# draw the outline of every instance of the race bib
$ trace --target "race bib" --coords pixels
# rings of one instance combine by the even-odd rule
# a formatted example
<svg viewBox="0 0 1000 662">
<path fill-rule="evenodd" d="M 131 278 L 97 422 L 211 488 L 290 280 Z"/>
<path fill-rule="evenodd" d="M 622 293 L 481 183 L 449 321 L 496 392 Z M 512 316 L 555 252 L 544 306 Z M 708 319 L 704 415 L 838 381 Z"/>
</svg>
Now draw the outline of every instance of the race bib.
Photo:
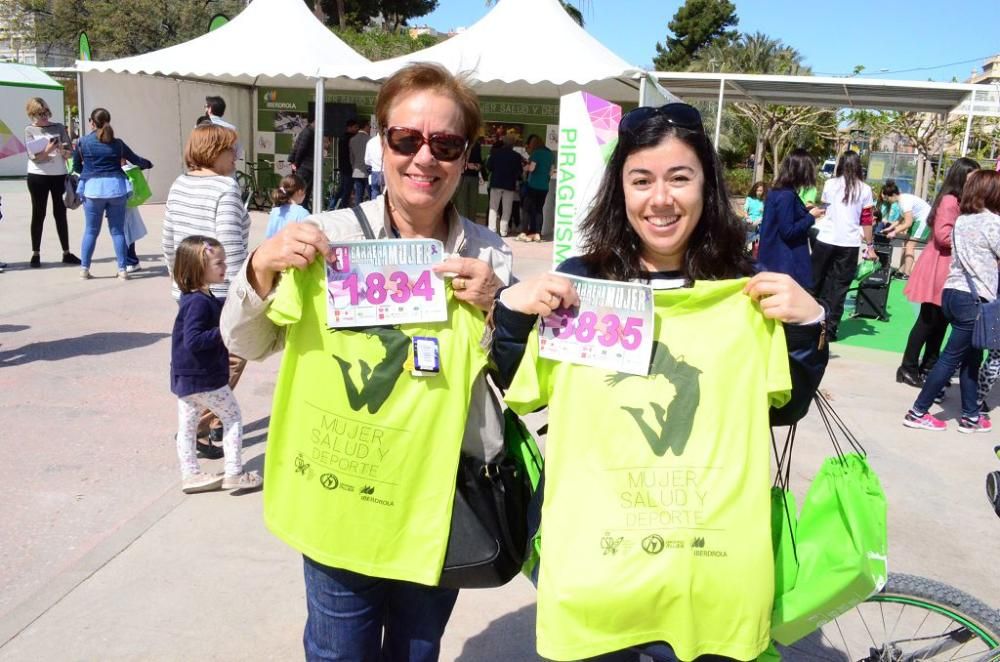
<svg viewBox="0 0 1000 662">
<path fill-rule="evenodd" d="M 399 240 L 386 240 L 332 243 L 330 247 L 336 260 L 336 265 L 327 264 L 327 327 L 340 328 L 447 321 L 447 310 L 444 281 L 441 276 L 432 272 L 430 267 L 443 261 L 443 244 L 433 239 Z"/>
</svg>

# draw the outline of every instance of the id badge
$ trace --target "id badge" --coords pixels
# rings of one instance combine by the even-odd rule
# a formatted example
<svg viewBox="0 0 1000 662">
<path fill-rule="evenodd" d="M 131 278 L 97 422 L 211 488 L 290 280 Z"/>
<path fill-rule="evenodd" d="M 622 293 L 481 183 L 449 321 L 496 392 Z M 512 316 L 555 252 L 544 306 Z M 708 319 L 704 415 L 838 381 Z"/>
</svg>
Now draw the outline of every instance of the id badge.
<svg viewBox="0 0 1000 662">
<path fill-rule="evenodd" d="M 413 348 L 413 368 L 412 373 L 416 376 L 432 376 L 440 373 L 440 355 L 439 342 L 437 338 L 415 336 L 412 338 Z"/>
</svg>

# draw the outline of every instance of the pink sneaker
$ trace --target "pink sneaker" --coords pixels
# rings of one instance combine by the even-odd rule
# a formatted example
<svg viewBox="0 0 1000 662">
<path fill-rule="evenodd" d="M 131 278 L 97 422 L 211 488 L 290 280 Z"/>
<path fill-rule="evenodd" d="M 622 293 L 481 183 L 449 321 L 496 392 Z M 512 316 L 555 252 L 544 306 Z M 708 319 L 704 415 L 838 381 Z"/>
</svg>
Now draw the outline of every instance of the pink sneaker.
<svg viewBox="0 0 1000 662">
<path fill-rule="evenodd" d="M 939 419 L 927 413 L 920 415 L 915 414 L 911 409 L 904 417 L 903 425 L 907 427 L 918 429 L 922 429 L 934 431 L 943 431 L 947 429 L 947 424 Z"/>
<path fill-rule="evenodd" d="M 989 418 L 981 413 L 977 420 L 973 420 L 967 417 L 961 417 L 959 424 L 959 432 L 965 433 L 988 432 L 992 431 L 992 424 Z"/>
</svg>

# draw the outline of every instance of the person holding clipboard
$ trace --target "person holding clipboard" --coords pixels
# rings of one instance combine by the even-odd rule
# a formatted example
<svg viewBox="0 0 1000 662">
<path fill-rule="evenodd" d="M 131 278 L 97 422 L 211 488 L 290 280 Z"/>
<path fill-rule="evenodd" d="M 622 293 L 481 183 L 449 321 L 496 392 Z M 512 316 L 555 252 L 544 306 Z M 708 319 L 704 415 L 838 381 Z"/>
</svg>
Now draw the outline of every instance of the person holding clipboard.
<svg viewBox="0 0 1000 662">
<path fill-rule="evenodd" d="M 31 231 L 32 256 L 29 263 L 31 268 L 41 267 L 40 253 L 44 222 L 47 212 L 47 198 L 51 196 L 53 214 L 62 251 L 62 264 L 79 265 L 80 259 L 70 252 L 66 208 L 64 202 L 67 170 L 66 163 L 71 147 L 69 135 L 64 124 L 51 121 L 51 111 L 45 100 L 39 97 L 33 97 L 26 103 L 26 112 L 31 122 L 25 129 L 24 135 L 28 158 L 27 169 L 27 184 L 32 204 Z"/>
</svg>

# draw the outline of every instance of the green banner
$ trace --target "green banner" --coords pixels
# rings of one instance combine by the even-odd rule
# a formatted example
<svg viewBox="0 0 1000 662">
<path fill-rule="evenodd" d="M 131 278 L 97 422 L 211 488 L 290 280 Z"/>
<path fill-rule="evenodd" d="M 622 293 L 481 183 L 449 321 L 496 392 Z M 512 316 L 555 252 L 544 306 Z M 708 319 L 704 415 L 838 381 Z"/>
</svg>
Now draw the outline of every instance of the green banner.
<svg viewBox="0 0 1000 662">
<path fill-rule="evenodd" d="M 79 36 L 79 41 L 78 48 L 79 54 L 78 59 L 84 61 L 89 61 L 92 59 L 89 38 L 85 32 L 81 32 Z"/>
<path fill-rule="evenodd" d="M 220 13 L 212 17 L 209 24 L 208 32 L 214 31 L 229 22 L 229 18 L 225 15 Z"/>
</svg>

